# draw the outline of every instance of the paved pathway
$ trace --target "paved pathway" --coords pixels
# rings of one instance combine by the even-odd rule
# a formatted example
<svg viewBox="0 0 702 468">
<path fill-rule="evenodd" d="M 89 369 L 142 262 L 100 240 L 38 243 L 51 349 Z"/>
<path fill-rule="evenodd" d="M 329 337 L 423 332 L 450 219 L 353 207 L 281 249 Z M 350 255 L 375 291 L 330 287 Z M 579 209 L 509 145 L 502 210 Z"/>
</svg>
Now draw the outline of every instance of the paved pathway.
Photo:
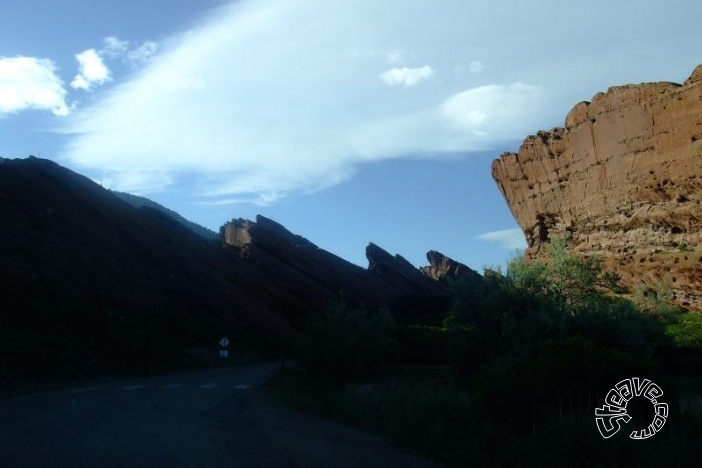
<svg viewBox="0 0 702 468">
<path fill-rule="evenodd" d="M 192 372 L 90 385 L 63 390 L 22 396 L 0 401 L 0 468 L 63 467 L 236 467 L 379 466 L 431 466 L 431 464 L 388 446 L 380 441 L 323 420 L 282 407 L 263 395 L 259 387 L 277 373 L 280 363 Z"/>
</svg>

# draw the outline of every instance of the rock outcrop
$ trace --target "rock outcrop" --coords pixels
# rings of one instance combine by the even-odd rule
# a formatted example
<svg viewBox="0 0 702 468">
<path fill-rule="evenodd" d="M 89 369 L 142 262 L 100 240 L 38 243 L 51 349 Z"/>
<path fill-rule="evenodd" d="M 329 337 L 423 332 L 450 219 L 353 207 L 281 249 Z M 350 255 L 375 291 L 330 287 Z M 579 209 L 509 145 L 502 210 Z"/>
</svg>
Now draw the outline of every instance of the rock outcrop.
<svg viewBox="0 0 702 468">
<path fill-rule="evenodd" d="M 670 284 L 676 303 L 694 310 L 702 309 L 702 64 L 682 85 L 671 83 L 652 83 L 612 87 L 605 93 L 598 93 L 591 101 L 578 103 L 566 117 L 565 128 L 555 128 L 526 138 L 518 153 L 506 153 L 492 163 L 492 175 L 527 239 L 529 257 L 542 255 L 544 245 L 555 236 L 570 235 L 569 248 L 578 253 L 599 255 L 606 260 L 606 264 L 621 274 L 627 286 L 664 280 Z"/>
<path fill-rule="evenodd" d="M 437 251 L 431 250 L 426 255 L 430 265 L 425 267 L 420 268 L 421 272 L 433 280 L 443 283 L 447 283 L 451 280 L 457 280 L 465 278 L 471 278 L 475 280 L 481 280 L 481 275 L 467 266 L 448 257 Z"/>
<path fill-rule="evenodd" d="M 373 308 L 386 307 L 393 309 L 400 315 L 414 308 L 426 308 L 426 310 L 411 310 L 413 318 L 423 314 L 432 315 L 446 306 L 448 291 L 445 284 L 428 277 L 399 255 L 393 256 L 375 244 L 369 244 L 366 250 L 370 268 L 365 269 L 351 263 L 317 246 L 303 237 L 292 233 L 276 222 L 259 215 L 254 222 L 242 219 L 235 219 L 221 227 L 220 233 L 225 244 L 235 247 L 243 258 L 255 265 L 259 273 L 253 280 L 260 296 L 268 298 L 272 305 L 287 305 L 281 309 L 293 315 L 324 309 L 332 296 L 342 295 L 347 299 Z"/>
<path fill-rule="evenodd" d="M 242 219 L 237 219 L 225 224 L 220 231 L 224 243 L 239 248 L 240 255 L 250 263 L 254 264 L 258 272 L 254 282 L 260 290 L 258 294 L 269 299 L 273 305 L 287 305 L 281 308 L 292 315 L 323 310 L 328 304 L 330 297 L 340 294 L 349 299 L 371 306 L 389 306 L 396 297 L 379 278 L 369 274 L 366 270 L 320 248 L 303 237 L 292 233 L 274 221 L 259 215 L 254 222 Z"/>
<path fill-rule="evenodd" d="M 383 249 L 370 242 L 366 249 L 366 257 L 369 262 L 368 270 L 375 275 L 383 280 L 393 288 L 405 295 L 426 294 L 441 296 L 446 296 L 446 289 L 439 283 L 424 275 L 420 270 L 416 268 L 408 261 L 400 255 L 393 256 Z"/>
</svg>

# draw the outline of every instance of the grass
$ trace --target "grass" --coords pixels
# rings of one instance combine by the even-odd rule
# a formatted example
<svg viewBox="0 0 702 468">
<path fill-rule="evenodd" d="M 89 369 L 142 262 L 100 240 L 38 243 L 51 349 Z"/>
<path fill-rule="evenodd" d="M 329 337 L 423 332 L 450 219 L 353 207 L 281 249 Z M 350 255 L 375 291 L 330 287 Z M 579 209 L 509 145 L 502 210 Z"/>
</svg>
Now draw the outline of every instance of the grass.
<svg viewBox="0 0 702 468">
<path fill-rule="evenodd" d="M 683 348 L 693 348 L 702 350 L 702 314 L 698 313 L 692 313 L 688 312 L 680 316 L 679 322 L 674 324 L 670 324 L 666 326 L 666 334 L 672 338 L 677 346 Z"/>
</svg>

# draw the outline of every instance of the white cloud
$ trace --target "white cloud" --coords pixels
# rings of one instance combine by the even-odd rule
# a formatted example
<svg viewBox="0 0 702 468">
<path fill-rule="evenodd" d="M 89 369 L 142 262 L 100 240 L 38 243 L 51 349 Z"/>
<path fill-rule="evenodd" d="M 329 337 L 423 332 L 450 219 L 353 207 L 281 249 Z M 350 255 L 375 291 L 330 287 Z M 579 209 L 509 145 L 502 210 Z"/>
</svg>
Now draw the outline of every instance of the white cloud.
<svg viewBox="0 0 702 468">
<path fill-rule="evenodd" d="M 70 113 L 70 109 L 66 102 L 66 91 L 61 80 L 56 73 L 56 65 L 51 60 L 28 57 L 0 57 L 0 114 L 7 114 L 27 109 L 49 110 L 57 116 L 65 116 Z"/>
<path fill-rule="evenodd" d="M 101 53 L 110 58 L 117 58 L 122 57 L 128 53 L 129 47 L 129 42 L 121 40 L 114 36 L 110 36 L 103 39 L 103 44 L 104 46 Z"/>
<path fill-rule="evenodd" d="M 93 85 L 100 85 L 111 80 L 110 71 L 103 62 L 103 60 L 95 49 L 90 49 L 75 55 L 75 57 L 79 64 L 79 73 L 70 84 L 74 89 L 90 90 Z"/>
<path fill-rule="evenodd" d="M 482 136 L 499 134 L 499 138 L 519 137 L 530 130 L 520 123 L 525 122 L 529 114 L 540 115 L 543 111 L 544 95 L 539 87 L 516 82 L 510 85 L 486 85 L 463 91 L 452 96 L 442 104 L 441 109 L 444 116 L 460 128 Z"/>
<path fill-rule="evenodd" d="M 129 169 L 124 169 L 116 172 L 112 171 L 104 171 L 102 175 L 98 180 L 101 185 L 107 188 L 112 188 L 131 193 L 140 194 L 145 194 L 162 191 L 173 183 L 174 181 L 170 174 L 166 171 L 155 169 L 144 170 L 139 168 Z"/>
<path fill-rule="evenodd" d="M 103 49 L 98 52 L 98 55 L 106 57 L 110 59 L 122 59 L 123 62 L 134 67 L 143 64 L 152 58 L 158 50 L 158 44 L 153 41 L 146 41 L 139 45 L 123 40 L 113 36 L 110 36 L 103 39 Z"/>
<path fill-rule="evenodd" d="M 500 230 L 486 233 L 476 236 L 476 239 L 498 243 L 502 249 L 510 250 L 521 249 L 527 249 L 527 244 L 524 235 L 521 229 L 509 229 L 507 230 Z"/>
<path fill-rule="evenodd" d="M 436 73 L 434 71 L 430 66 L 426 65 L 418 68 L 409 68 L 405 67 L 401 68 L 393 68 L 383 73 L 380 77 L 384 83 L 390 86 L 397 86 L 410 87 L 422 81 L 431 77 Z"/>
<path fill-rule="evenodd" d="M 158 52 L 125 81 L 100 91 L 89 105 L 74 113 L 65 131 L 72 135 L 62 152 L 63 160 L 85 173 L 100 171 L 116 184 L 133 180 L 119 175 L 138 171 L 157 188 L 167 184 L 195 183 L 204 201 L 273 200 L 293 192 L 317 190 L 347 179 L 362 164 L 383 159 L 488 150 L 498 154 L 516 147 L 526 135 L 561 124 L 573 104 L 613 84 L 686 76 L 699 58 L 699 32 L 691 30 L 669 35 L 677 9 L 662 9 L 653 17 L 632 0 L 581 2 L 565 7 L 555 0 L 538 0 L 539 10 L 526 3 L 405 0 L 401 9 L 393 3 L 368 0 L 236 0 L 187 32 L 159 42 Z M 117 39 L 104 47 L 123 59 L 143 46 Z M 413 86 L 408 92 L 389 92 L 379 75 L 393 67 L 386 80 L 397 86 Z M 661 32 L 654 51 L 646 40 L 653 28 Z M 156 49 L 146 45 L 134 58 L 147 56 Z M 674 71 L 669 56 L 659 51 L 676 50 Z M 533 34 L 521 34 L 526 16 Z M 556 36 L 570 37 L 569 42 L 550 40 Z M 465 18 L 482 18 L 467 27 Z M 594 41 L 590 25 L 599 25 Z M 463 65 L 462 76 L 451 73 Z M 486 68 L 470 62 L 477 57 Z M 574 25 L 572 16 L 583 20 Z"/>
<path fill-rule="evenodd" d="M 148 61 L 151 57 L 155 55 L 158 49 L 158 43 L 151 41 L 146 41 L 136 48 L 125 53 L 125 61 L 133 65 L 136 65 Z"/>
</svg>

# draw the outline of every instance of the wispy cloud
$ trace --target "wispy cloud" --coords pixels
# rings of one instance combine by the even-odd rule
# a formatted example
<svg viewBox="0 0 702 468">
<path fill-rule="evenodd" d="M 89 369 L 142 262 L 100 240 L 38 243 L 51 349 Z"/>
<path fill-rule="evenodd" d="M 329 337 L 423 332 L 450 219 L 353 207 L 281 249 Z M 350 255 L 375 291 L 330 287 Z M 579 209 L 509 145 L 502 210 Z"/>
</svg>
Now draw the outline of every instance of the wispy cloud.
<svg viewBox="0 0 702 468">
<path fill-rule="evenodd" d="M 100 85 L 111 80 L 110 71 L 105 64 L 102 58 L 95 49 L 90 49 L 75 55 L 79 65 L 79 72 L 71 82 L 70 86 L 75 89 L 82 89 L 88 91 L 95 85 Z"/>
<path fill-rule="evenodd" d="M 445 70 L 463 61 L 459 51 L 447 54 L 445 44 L 455 44 L 466 29 L 454 14 L 439 14 L 446 21 L 433 21 L 418 35 L 406 28 L 402 16 L 389 22 L 367 18 L 387 18 L 385 7 L 369 0 L 334 3 L 318 0 L 288 2 L 279 0 L 241 1 L 217 12 L 208 21 L 178 37 L 170 38 L 157 53 L 154 45 L 137 48 L 116 38 L 105 39 L 104 54 L 152 58 L 136 76 L 107 90 L 95 104 L 78 112 L 64 131 L 75 135 L 64 149 L 63 158 L 86 171 L 104 171 L 112 181 L 131 180 L 137 170 L 161 189 L 166 181 L 177 183 L 183 177 L 200 181 L 201 195 L 212 202 L 231 200 L 275 200 L 292 192 L 311 192 L 340 182 L 352 175 L 359 163 L 411 155 L 478 150 L 531 128 L 538 117 L 535 88 L 520 84 L 421 86 L 421 93 L 394 93 L 377 84 L 379 75 L 385 84 L 420 89 L 420 83 L 441 76 L 432 66 L 386 68 L 389 62 L 431 60 L 433 54 L 425 47 L 430 41 Z M 416 18 L 436 14 L 436 9 L 423 2 L 413 2 L 407 7 Z"/>
<path fill-rule="evenodd" d="M 58 116 L 65 116 L 70 113 L 70 109 L 66 102 L 66 91 L 62 81 L 57 74 L 55 63 L 51 60 L 31 57 L 0 57 L 0 114 L 8 114 L 28 109 L 48 110 Z"/>
<path fill-rule="evenodd" d="M 527 247 L 523 232 L 519 229 L 510 229 L 506 230 L 501 230 L 489 232 L 476 236 L 476 239 L 486 241 L 498 243 L 502 249 L 510 250 L 521 249 L 526 249 Z"/>
<path fill-rule="evenodd" d="M 153 41 L 146 41 L 140 45 L 130 50 L 125 54 L 125 61 L 133 66 L 135 66 L 146 62 L 154 56 L 158 50 L 158 44 Z"/>
<path fill-rule="evenodd" d="M 543 51 L 536 64 L 530 51 L 540 49 L 541 41 L 529 36 L 517 43 L 487 21 L 466 29 L 464 17 L 504 17 L 512 24 L 520 24 L 524 17 L 511 6 L 486 2 L 459 4 L 446 0 L 431 2 L 408 0 L 400 11 L 382 2 L 363 0 L 331 2 L 324 0 L 240 0 L 220 9 L 188 31 L 155 44 L 136 44 L 116 38 L 106 39 L 98 55 L 112 59 L 145 61 L 139 72 L 95 95 L 89 106 L 76 111 L 64 131 L 73 135 L 61 154 L 66 161 L 84 172 L 101 171 L 112 174 L 111 181 L 130 180 L 118 174 L 139 172 L 157 184 L 197 180 L 204 201 L 241 200 L 274 200 L 291 193 L 317 190 L 347 179 L 362 164 L 382 159 L 464 153 L 494 148 L 497 154 L 528 134 L 559 124 L 572 103 L 590 95 L 571 97 L 564 70 L 577 78 L 592 71 L 588 61 L 573 60 L 573 67 L 563 63 L 563 57 L 575 57 L 572 46 L 557 44 Z M 462 44 L 472 44 L 470 54 L 482 60 L 469 59 Z M 509 67 L 484 66 L 488 63 L 509 63 Z M 545 64 L 558 63 L 560 74 Z M 465 71 L 457 76 L 457 66 Z"/>
<path fill-rule="evenodd" d="M 400 85 L 406 88 L 413 86 L 422 81 L 432 77 L 435 73 L 433 69 L 427 65 L 416 68 L 409 68 L 405 67 L 401 68 L 392 68 L 381 74 L 380 77 L 384 83 L 390 86 L 398 86 Z"/>
<path fill-rule="evenodd" d="M 452 96 L 443 103 L 441 110 L 447 118 L 463 129 L 474 132 L 479 135 L 485 135 L 491 131 L 499 131 L 502 137 L 515 136 L 515 131 L 524 131 L 517 122 L 524 114 L 525 109 L 529 109 L 533 112 L 542 111 L 542 103 L 543 93 L 539 87 L 516 82 L 510 85 L 486 85 L 463 91 Z"/>
<path fill-rule="evenodd" d="M 470 72 L 476 74 L 483 72 L 486 68 L 486 66 L 481 62 L 477 61 L 472 61 L 469 65 Z"/>
<path fill-rule="evenodd" d="M 114 59 L 122 57 L 128 53 L 129 47 L 129 42 L 120 39 L 114 36 L 110 36 L 103 39 L 103 47 L 102 52 L 106 57 Z"/>
<path fill-rule="evenodd" d="M 110 36 L 103 39 L 103 47 L 99 52 L 100 56 L 112 59 L 120 59 L 125 63 L 133 67 L 143 64 L 152 58 L 157 53 L 159 45 L 153 41 L 146 41 L 140 44 L 120 39 L 114 36 Z"/>
</svg>

